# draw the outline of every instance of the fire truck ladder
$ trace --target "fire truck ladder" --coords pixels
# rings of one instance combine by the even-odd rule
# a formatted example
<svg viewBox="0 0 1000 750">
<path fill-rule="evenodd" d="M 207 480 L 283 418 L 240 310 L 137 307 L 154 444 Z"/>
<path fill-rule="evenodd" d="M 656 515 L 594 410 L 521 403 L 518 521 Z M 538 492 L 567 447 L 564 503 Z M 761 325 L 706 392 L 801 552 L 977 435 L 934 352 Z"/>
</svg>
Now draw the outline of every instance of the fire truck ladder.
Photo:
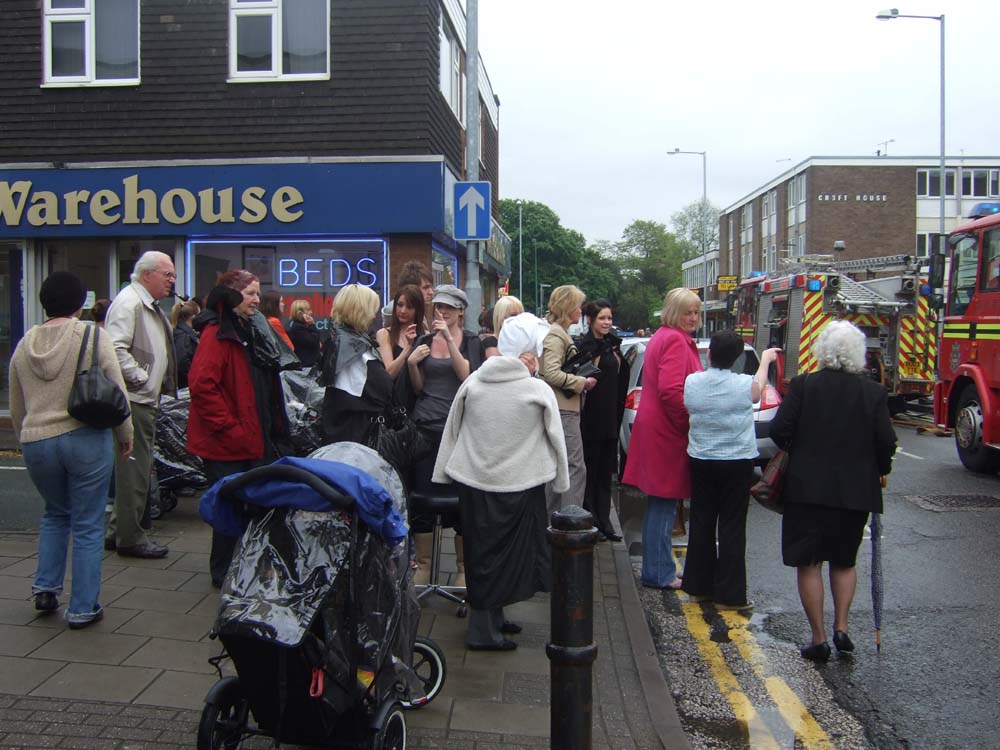
<svg viewBox="0 0 1000 750">
<path fill-rule="evenodd" d="M 833 269 L 843 272 L 853 272 L 869 270 L 891 271 L 895 270 L 906 271 L 914 271 L 918 269 L 919 260 L 911 255 L 899 254 L 897 255 L 847 260 L 835 261 L 830 265 Z"/>
</svg>

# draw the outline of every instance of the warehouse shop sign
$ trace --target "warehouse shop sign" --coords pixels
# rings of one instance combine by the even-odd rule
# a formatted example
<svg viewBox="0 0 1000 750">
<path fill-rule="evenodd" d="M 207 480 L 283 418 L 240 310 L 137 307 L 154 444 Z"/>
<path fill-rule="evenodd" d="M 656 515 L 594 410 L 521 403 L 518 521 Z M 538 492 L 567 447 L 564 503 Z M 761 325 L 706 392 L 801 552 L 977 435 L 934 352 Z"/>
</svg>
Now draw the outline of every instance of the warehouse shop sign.
<svg viewBox="0 0 1000 750">
<path fill-rule="evenodd" d="M 124 236 L 149 235 L 172 236 L 251 236 L 320 235 L 383 236 L 390 233 L 444 232 L 444 166 L 442 161 L 414 160 L 207 164 L 16 168 L 0 168 L 0 238 Z"/>
<path fill-rule="evenodd" d="M 109 226 L 120 222 L 127 225 L 160 225 L 160 217 L 169 224 L 184 225 L 197 218 L 205 224 L 234 224 L 237 218 L 233 188 L 205 188 L 195 193 L 185 188 L 172 188 L 159 195 L 152 188 L 139 188 L 139 175 L 133 174 L 122 180 L 122 190 L 72 190 L 60 195 L 48 190 L 34 190 L 30 180 L 0 181 L 0 220 L 9 227 L 20 226 L 23 220 L 33 227 L 81 226 L 84 222 L 81 213 L 85 213 L 98 226 Z M 239 194 L 239 221 L 248 224 L 261 223 L 270 215 L 279 222 L 292 223 L 301 218 L 304 199 L 300 191 L 290 186 L 280 186 L 269 197 L 266 188 L 250 185 Z"/>
<path fill-rule="evenodd" d="M 888 194 L 859 194 L 855 193 L 849 194 L 836 194 L 824 193 L 817 195 L 817 201 L 824 202 L 846 202 L 869 203 L 884 203 L 889 201 Z"/>
</svg>

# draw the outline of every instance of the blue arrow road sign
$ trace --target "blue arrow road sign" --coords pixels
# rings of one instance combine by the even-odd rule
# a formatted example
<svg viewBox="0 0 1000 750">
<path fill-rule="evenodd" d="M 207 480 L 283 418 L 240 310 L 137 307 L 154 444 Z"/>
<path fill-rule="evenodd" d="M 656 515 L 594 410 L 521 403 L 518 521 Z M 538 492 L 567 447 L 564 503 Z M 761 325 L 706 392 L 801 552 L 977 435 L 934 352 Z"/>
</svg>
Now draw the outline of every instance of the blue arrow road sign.
<svg viewBox="0 0 1000 750">
<path fill-rule="evenodd" d="M 455 240 L 489 240 L 491 231 L 491 184 L 488 180 L 479 182 L 459 182 L 455 184 L 453 199 L 454 234 Z"/>
</svg>

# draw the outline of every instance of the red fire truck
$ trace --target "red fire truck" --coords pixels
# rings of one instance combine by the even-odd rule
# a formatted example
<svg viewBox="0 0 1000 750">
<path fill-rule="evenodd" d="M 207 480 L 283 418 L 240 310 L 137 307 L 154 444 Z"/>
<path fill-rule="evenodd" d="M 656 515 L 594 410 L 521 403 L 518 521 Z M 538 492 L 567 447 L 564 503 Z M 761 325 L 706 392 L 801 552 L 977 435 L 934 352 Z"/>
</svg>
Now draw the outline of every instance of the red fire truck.
<svg viewBox="0 0 1000 750">
<path fill-rule="evenodd" d="M 974 472 L 994 473 L 1000 470 L 1000 204 L 980 204 L 973 213 L 973 220 L 951 232 L 948 241 L 951 261 L 943 328 L 939 346 L 938 379 L 934 394 L 934 421 L 941 427 L 953 427 L 957 451 L 964 466 Z M 936 286 L 943 286 L 943 261 L 940 272 L 930 282 Z"/>
<path fill-rule="evenodd" d="M 759 351 L 774 346 L 782 347 L 783 353 L 778 362 L 778 389 L 783 394 L 790 379 L 798 374 L 815 371 L 818 365 L 812 352 L 812 342 L 828 321 L 843 318 L 857 325 L 866 334 L 869 376 L 885 385 L 890 397 L 890 407 L 895 413 L 904 410 L 907 400 L 932 394 L 937 342 L 936 317 L 930 306 L 917 260 L 903 255 L 839 262 L 817 259 L 795 264 L 781 275 L 746 279 L 737 289 L 734 303 L 735 329 Z M 893 276 L 856 282 L 850 275 L 869 271 L 900 272 Z"/>
</svg>

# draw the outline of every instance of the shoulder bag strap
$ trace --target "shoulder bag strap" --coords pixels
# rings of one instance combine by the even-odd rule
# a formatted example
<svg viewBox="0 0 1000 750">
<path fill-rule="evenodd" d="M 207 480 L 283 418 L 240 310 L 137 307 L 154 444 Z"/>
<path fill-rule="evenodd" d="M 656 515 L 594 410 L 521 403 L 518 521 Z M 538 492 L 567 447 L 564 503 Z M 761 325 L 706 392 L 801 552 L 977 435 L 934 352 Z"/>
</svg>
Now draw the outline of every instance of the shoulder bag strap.
<svg viewBox="0 0 1000 750">
<path fill-rule="evenodd" d="M 78 357 L 76 372 L 79 373 L 83 371 L 83 366 L 84 358 L 87 348 L 91 326 L 86 325 L 84 334 Z M 96 336 L 95 341 L 96 343 Z"/>
<path fill-rule="evenodd" d="M 91 367 L 94 367 L 98 365 L 99 361 L 98 340 L 99 341 L 100 328 L 95 324 L 93 327 L 94 331 L 93 344 L 91 360 Z"/>
</svg>

